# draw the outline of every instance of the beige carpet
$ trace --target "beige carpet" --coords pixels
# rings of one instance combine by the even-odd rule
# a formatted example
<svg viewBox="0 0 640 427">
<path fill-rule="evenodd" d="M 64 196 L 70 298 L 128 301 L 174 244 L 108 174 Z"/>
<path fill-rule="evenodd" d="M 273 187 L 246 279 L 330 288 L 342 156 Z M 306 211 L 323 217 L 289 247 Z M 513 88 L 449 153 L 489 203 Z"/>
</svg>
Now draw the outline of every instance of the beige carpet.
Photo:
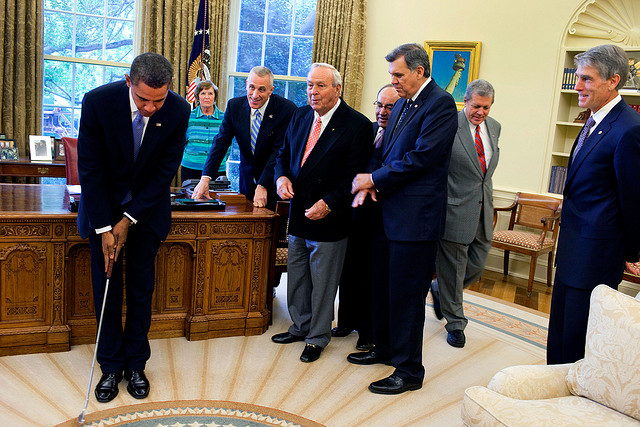
<svg viewBox="0 0 640 427">
<path fill-rule="evenodd" d="M 146 401 L 138 401 L 127 395 L 125 382 L 120 384 L 120 394 L 109 404 L 98 404 L 92 394 L 87 413 L 135 404 L 181 400 L 199 400 L 226 401 L 272 408 L 329 426 L 460 426 L 460 406 L 464 389 L 472 385 L 485 385 L 498 370 L 513 364 L 543 364 L 547 319 L 536 312 L 522 310 L 469 291 L 465 295 L 465 309 L 471 320 L 466 330 L 467 344 L 462 350 L 447 345 L 444 323 L 435 318 L 432 309 L 428 306 L 424 337 L 424 361 L 427 373 L 422 389 L 397 396 L 383 396 L 370 393 L 367 389 L 369 382 L 388 376 L 393 368 L 385 366 L 356 366 L 345 361 L 346 355 L 354 350 L 357 334 L 332 340 L 318 361 L 307 365 L 298 360 L 305 343 L 278 345 L 270 341 L 271 335 L 286 330 L 290 323 L 286 307 L 284 282 L 274 303 L 274 324 L 262 336 L 225 338 L 190 342 L 183 338 L 151 340 L 152 356 L 146 371 L 153 387 Z M 94 345 L 74 346 L 70 352 L 0 357 L 0 426 L 51 426 L 77 417 L 83 406 Z"/>
</svg>

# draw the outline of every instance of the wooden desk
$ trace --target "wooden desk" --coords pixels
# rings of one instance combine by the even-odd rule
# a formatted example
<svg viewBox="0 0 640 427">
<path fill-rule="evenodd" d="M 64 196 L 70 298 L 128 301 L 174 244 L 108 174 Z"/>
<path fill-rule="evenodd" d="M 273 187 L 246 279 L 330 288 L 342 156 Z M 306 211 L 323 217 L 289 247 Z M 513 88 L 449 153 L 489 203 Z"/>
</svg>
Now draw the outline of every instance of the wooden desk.
<svg viewBox="0 0 640 427">
<path fill-rule="evenodd" d="M 270 318 L 267 302 L 267 288 L 275 214 L 269 210 L 254 208 L 242 198 L 240 204 L 228 202 L 225 211 L 182 211 L 173 213 L 170 234 L 161 246 L 156 259 L 156 281 L 150 338 L 159 338 L 184 336 L 191 341 L 226 336 L 261 334 L 266 331 Z M 68 211 L 68 194 L 65 186 L 51 185 L 0 184 L 0 355 L 69 350 L 70 345 L 95 342 L 96 325 L 90 281 L 90 253 L 88 241 L 80 238 L 76 225 L 76 214 Z"/>
<path fill-rule="evenodd" d="M 32 161 L 26 157 L 20 157 L 20 160 L 0 160 L 0 176 L 13 176 L 36 177 L 66 177 L 64 161 Z"/>
</svg>

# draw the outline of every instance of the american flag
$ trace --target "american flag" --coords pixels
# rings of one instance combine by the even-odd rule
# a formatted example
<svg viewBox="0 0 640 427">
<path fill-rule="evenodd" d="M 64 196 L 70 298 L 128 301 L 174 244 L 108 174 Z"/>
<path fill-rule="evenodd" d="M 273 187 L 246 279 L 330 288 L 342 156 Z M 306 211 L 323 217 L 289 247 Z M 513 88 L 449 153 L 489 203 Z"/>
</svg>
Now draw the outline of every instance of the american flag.
<svg viewBox="0 0 640 427">
<path fill-rule="evenodd" d="M 209 21 L 208 0 L 200 0 L 199 8 L 194 35 L 194 40 L 190 56 L 187 77 L 187 100 L 192 103 L 195 102 L 195 88 L 200 81 L 210 79 L 210 60 Z"/>
</svg>

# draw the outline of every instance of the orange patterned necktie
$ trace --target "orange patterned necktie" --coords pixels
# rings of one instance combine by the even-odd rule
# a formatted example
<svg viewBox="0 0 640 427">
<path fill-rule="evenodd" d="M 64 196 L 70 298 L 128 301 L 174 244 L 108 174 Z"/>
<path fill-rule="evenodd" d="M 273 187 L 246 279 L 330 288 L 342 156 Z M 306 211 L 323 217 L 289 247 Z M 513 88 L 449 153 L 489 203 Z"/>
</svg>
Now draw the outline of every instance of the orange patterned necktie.
<svg viewBox="0 0 640 427">
<path fill-rule="evenodd" d="M 301 164 L 303 166 L 310 153 L 316 144 L 319 138 L 321 132 L 321 128 L 322 122 L 319 116 L 310 135 L 307 142 Z"/>
</svg>

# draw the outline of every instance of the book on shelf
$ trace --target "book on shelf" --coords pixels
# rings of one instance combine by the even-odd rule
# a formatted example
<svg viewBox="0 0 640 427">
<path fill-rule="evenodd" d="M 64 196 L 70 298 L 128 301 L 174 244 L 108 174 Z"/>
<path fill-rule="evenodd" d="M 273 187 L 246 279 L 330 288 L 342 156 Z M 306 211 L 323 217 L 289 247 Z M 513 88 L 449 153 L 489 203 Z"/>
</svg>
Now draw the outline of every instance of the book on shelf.
<svg viewBox="0 0 640 427">
<path fill-rule="evenodd" d="M 565 184 L 567 175 L 567 167 L 561 166 L 552 166 L 550 175 L 548 193 L 562 194 L 564 189 Z"/>
<path fill-rule="evenodd" d="M 577 79 L 575 74 L 577 70 L 576 68 L 564 68 L 563 78 L 562 83 L 562 89 L 574 89 Z"/>
</svg>

